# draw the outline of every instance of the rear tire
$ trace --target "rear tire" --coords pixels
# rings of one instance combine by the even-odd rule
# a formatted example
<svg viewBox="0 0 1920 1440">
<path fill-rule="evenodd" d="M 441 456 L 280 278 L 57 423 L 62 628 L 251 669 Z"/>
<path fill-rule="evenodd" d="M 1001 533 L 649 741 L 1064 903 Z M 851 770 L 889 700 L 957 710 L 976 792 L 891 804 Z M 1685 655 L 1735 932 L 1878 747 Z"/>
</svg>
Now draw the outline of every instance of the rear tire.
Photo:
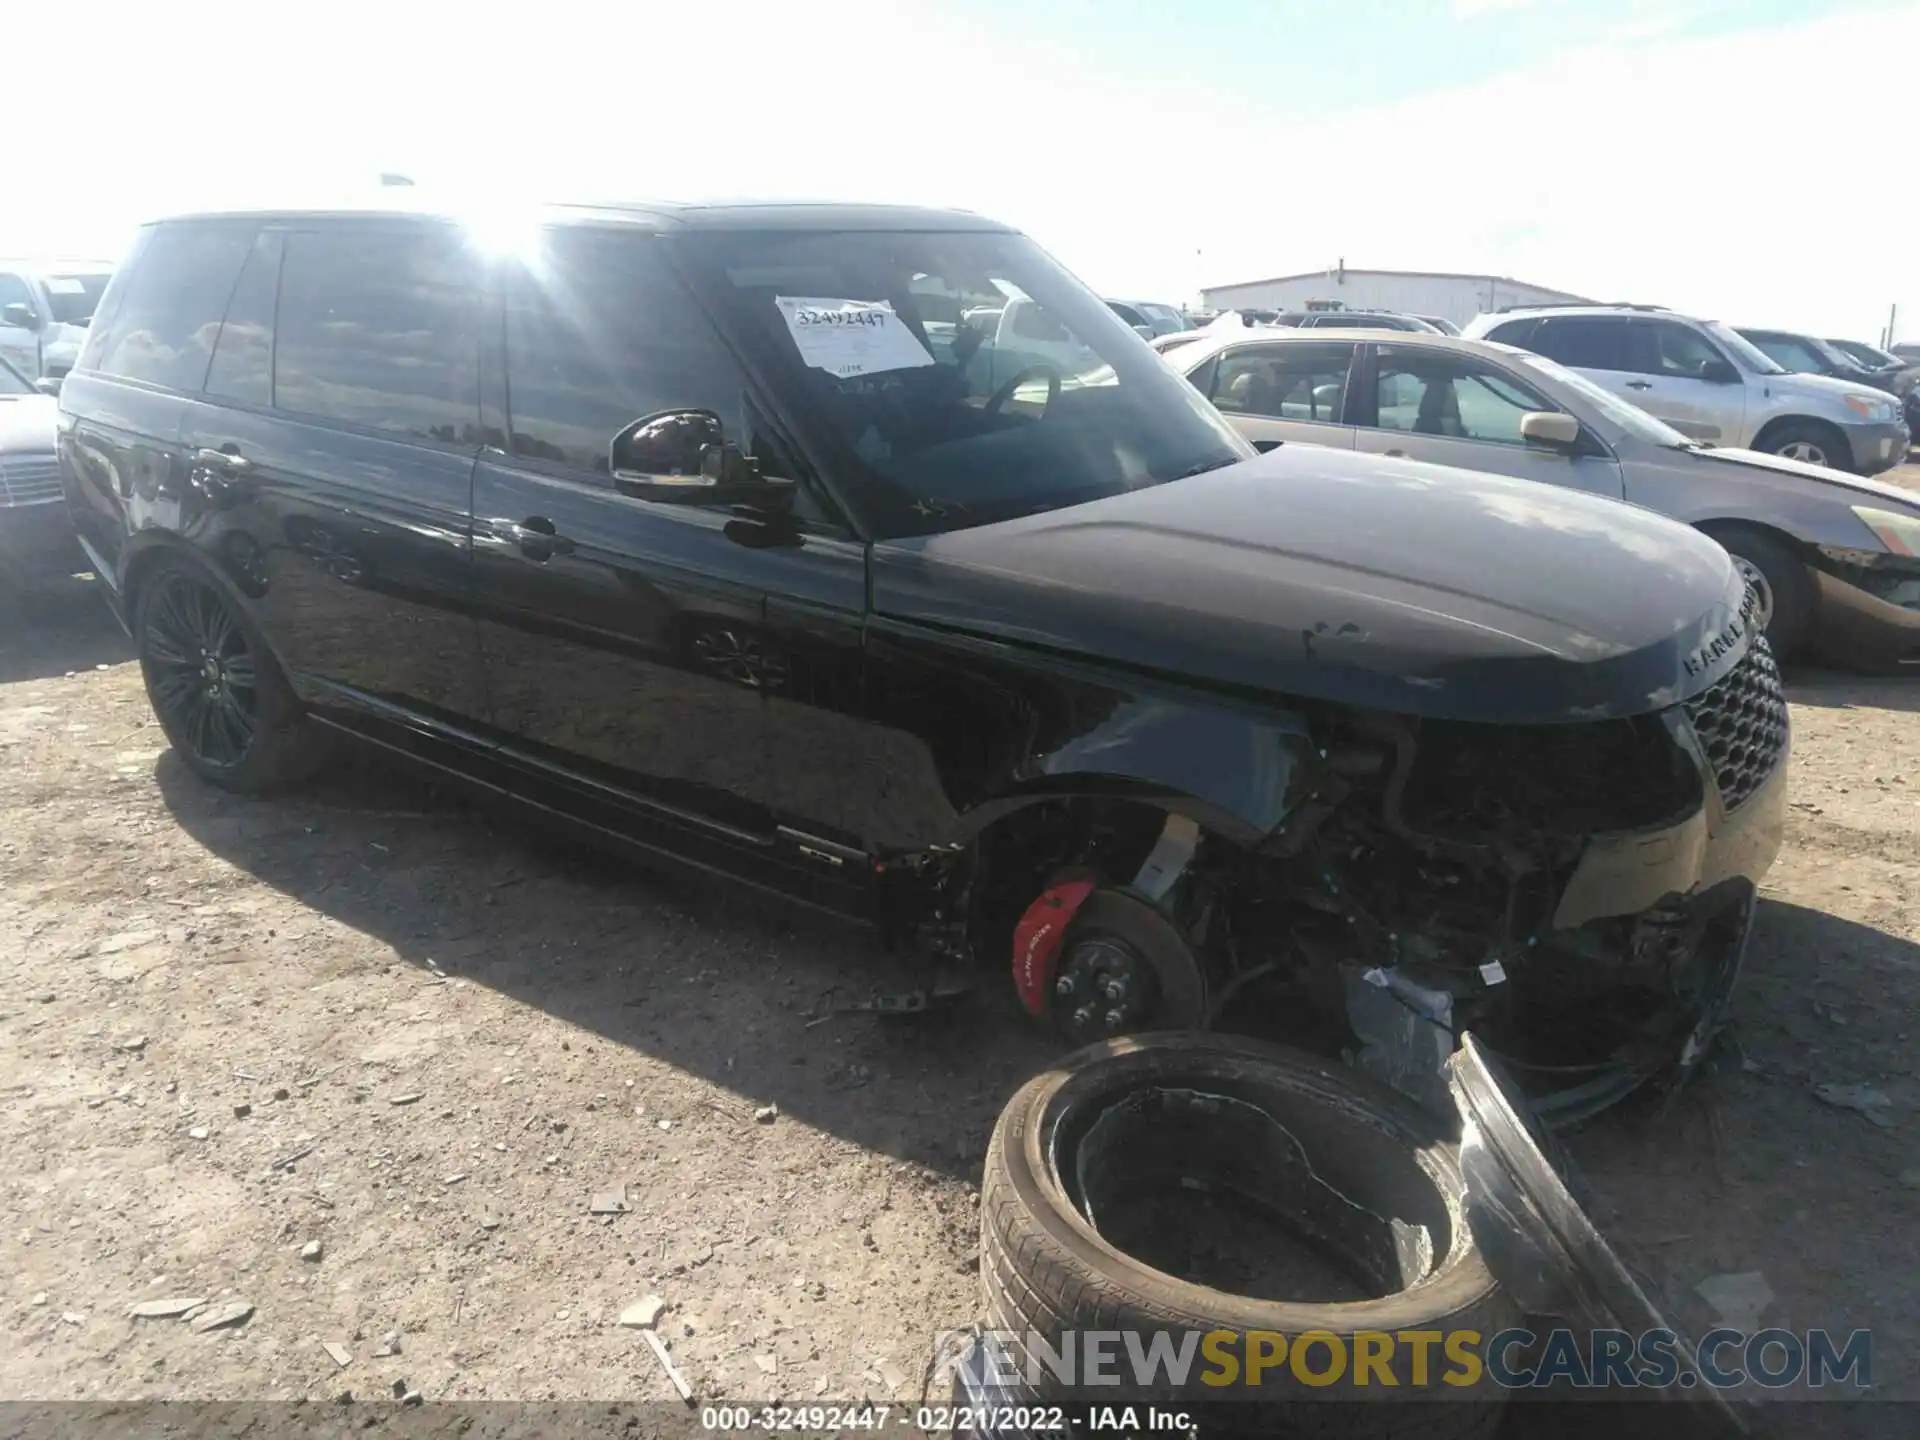
<svg viewBox="0 0 1920 1440">
<path fill-rule="evenodd" d="M 983 1179 L 981 1270 L 986 1325 L 993 1331 L 1034 1332 L 1056 1348 L 1064 1331 L 1133 1331 L 1151 1353 L 1154 1336 L 1169 1336 L 1177 1351 L 1187 1333 L 1271 1331 L 1289 1339 L 1317 1330 L 1338 1338 L 1351 1362 L 1357 1332 L 1477 1331 L 1483 1340 L 1518 1321 L 1516 1311 L 1487 1268 L 1467 1224 L 1458 1151 L 1439 1119 L 1353 1070 L 1283 1047 L 1208 1032 L 1127 1036 L 1076 1052 L 1022 1087 L 1002 1111 L 990 1144 Z M 1334 1212 L 1401 1217 L 1428 1236 L 1430 1251 L 1411 1284 L 1374 1277 L 1378 1298 L 1320 1303 L 1236 1294 L 1156 1267 L 1110 1242 L 1122 1201 L 1102 1193 L 1100 1230 L 1087 1217 L 1103 1165 L 1133 1179 L 1144 1175 L 1188 1214 L 1219 1180 L 1225 1194 L 1262 1180 L 1258 1143 L 1239 1149 L 1239 1122 L 1255 1114 L 1277 1142 L 1297 1148 L 1289 1182 L 1299 1193 L 1335 1195 Z M 1471 1386 L 1439 1382 L 1447 1365 L 1436 1345 L 1424 1387 L 1412 1387 L 1412 1358 L 1399 1346 L 1386 1361 L 1398 1383 L 1320 1387 L 1303 1382 L 1286 1364 L 1273 1366 L 1255 1387 L 1204 1381 L 1212 1358 L 1199 1351 L 1183 1383 L 1160 1372 L 1144 1390 L 1127 1377 L 1124 1394 L 1068 1385 L 1044 1365 L 995 1402 L 1236 1400 L 1224 1416 L 1233 1431 L 1386 1437 L 1416 1434 L 1450 1440 L 1493 1435 L 1505 1396 L 1483 1373 Z M 1178 1150 L 1183 1138 L 1212 1126 L 1241 1174 L 1205 1172 L 1205 1153 Z M 1094 1135 L 1118 1117 L 1146 1127 L 1130 1141 Z M 1324 1374 L 1331 1360 L 1323 1341 L 1308 1368 Z M 1292 1216 L 1309 1236 L 1324 1216 Z M 1286 1183 L 1263 1192 L 1285 1210 Z"/>
<path fill-rule="evenodd" d="M 1758 531 L 1739 529 L 1716 533 L 1714 537 L 1729 552 L 1738 567 L 1759 592 L 1769 614 L 1764 629 L 1776 659 L 1784 661 L 1805 647 L 1813 626 L 1816 601 L 1815 587 L 1804 562 L 1781 542 Z"/>
<path fill-rule="evenodd" d="M 169 554 L 141 577 L 133 608 L 135 641 L 150 703 L 180 760 L 199 778 L 226 789 L 245 794 L 264 794 L 286 787 L 309 775 L 323 757 L 323 746 L 260 633 L 208 571 L 196 560 Z"/>
</svg>

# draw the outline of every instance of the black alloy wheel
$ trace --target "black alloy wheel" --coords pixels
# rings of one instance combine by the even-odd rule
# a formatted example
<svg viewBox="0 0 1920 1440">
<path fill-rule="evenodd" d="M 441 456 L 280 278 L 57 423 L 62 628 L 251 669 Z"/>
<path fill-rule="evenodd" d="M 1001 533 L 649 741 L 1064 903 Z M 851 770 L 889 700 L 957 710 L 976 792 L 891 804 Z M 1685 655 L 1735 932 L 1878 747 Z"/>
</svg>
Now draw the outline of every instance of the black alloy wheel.
<svg viewBox="0 0 1920 1440">
<path fill-rule="evenodd" d="M 225 600 L 212 586 L 180 570 L 172 570 L 156 579 L 144 599 L 140 652 L 152 703 L 169 737 L 203 767 L 228 770 L 245 762 L 259 728 L 258 667 L 252 645 Z"/>
</svg>

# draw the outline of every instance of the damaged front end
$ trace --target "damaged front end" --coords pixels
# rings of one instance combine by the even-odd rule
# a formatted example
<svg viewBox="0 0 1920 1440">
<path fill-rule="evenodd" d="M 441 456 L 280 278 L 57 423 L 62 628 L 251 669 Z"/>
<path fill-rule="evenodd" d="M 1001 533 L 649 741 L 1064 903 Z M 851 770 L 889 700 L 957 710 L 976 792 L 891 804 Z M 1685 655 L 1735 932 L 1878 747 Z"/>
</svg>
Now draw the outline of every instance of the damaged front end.
<svg viewBox="0 0 1920 1440">
<path fill-rule="evenodd" d="M 1239 876 L 1241 938 L 1288 949 L 1298 958 L 1291 978 L 1304 999 L 1336 989 L 1356 1060 L 1400 1088 L 1441 1104 L 1445 1087 L 1436 1067 L 1468 1028 L 1503 1057 L 1556 1123 L 1569 1123 L 1613 1103 L 1650 1079 L 1686 1072 L 1704 1052 L 1721 1017 L 1745 948 L 1757 886 L 1780 844 L 1788 734 L 1785 699 L 1770 651 L 1758 637 L 1727 677 L 1695 699 L 1655 715 L 1553 726 L 1503 727 L 1361 715 L 1334 722 L 1304 803 Z"/>
<path fill-rule="evenodd" d="M 1576 1122 L 1653 1080 L 1683 1076 L 1702 1056 L 1718 1026 L 1743 956 L 1758 883 L 1780 847 L 1788 737 L 1785 699 L 1771 654 L 1758 637 L 1725 678 L 1692 700 L 1643 716 L 1528 727 L 1441 721 L 1341 709 L 1312 716 L 1313 747 L 1282 824 L 1255 846 L 1211 834 L 1186 817 L 1089 806 L 1054 814 L 1059 834 L 1015 863 L 991 853 L 974 907 L 974 934 L 1002 956 L 1009 936 L 1022 1001 L 1079 1043 L 1131 1029 L 1212 1023 L 1337 1053 L 1445 1112 L 1444 1062 L 1465 1030 L 1500 1055 L 1556 1125 Z"/>
</svg>

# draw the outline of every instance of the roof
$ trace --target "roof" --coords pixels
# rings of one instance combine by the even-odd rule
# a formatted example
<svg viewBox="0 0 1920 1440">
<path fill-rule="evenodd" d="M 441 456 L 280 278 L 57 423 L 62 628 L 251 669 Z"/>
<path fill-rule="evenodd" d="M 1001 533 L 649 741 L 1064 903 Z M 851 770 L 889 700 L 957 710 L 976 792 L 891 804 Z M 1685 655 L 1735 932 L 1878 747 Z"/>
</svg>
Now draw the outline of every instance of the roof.
<svg viewBox="0 0 1920 1440">
<path fill-rule="evenodd" d="M 1601 316 L 1638 315 L 1697 321 L 1705 318 L 1659 306 L 1639 304 L 1586 302 L 1557 304 L 1549 303 L 1514 305 L 1476 318 L 1476 322 L 1549 315 L 1574 316 Z"/>
<path fill-rule="evenodd" d="M 1012 228 L 969 212 L 918 207 L 845 203 L 784 201 L 679 202 L 671 201 L 615 201 L 594 203 L 528 203 L 524 209 L 544 221 L 622 223 L 645 229 L 877 231 L 925 230 L 1009 232 Z M 423 201 L 415 187 L 389 187 L 338 205 L 302 205 L 203 210 L 154 217 L 158 221 L 373 217 L 466 221 L 478 214 L 495 215 L 470 200 Z"/>
<path fill-rule="evenodd" d="M 1330 331 L 1279 326 L 1262 326 L 1218 331 L 1206 330 L 1197 332 L 1200 343 L 1175 347 L 1168 361 L 1179 368 L 1188 368 L 1202 357 L 1229 346 L 1319 344 L 1367 341 L 1469 354 L 1491 351 L 1510 355 L 1525 355 L 1530 353 L 1501 342 L 1429 332 L 1353 327 Z"/>
<path fill-rule="evenodd" d="M 1461 272 L 1440 272 L 1342 267 L 1339 272 L 1347 276 L 1384 276 L 1419 279 L 1465 280 L 1484 283 L 1488 282 L 1520 287 L 1556 295 L 1566 295 L 1571 301 L 1582 298 L 1556 289 L 1504 276 Z M 1235 289 L 1253 285 L 1274 284 L 1298 280 L 1326 278 L 1335 272 L 1325 267 L 1312 271 L 1238 282 L 1229 282 L 1202 287 L 1203 292 Z"/>
</svg>

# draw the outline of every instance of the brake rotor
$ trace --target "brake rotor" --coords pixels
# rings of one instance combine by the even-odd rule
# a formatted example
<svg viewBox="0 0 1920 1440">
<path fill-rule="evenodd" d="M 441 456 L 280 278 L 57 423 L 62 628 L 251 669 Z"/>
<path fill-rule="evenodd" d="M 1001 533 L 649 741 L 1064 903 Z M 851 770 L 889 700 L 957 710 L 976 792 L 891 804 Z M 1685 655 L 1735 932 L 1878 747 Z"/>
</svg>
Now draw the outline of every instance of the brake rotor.
<svg viewBox="0 0 1920 1440">
<path fill-rule="evenodd" d="M 1175 924 L 1150 903 L 1120 890 L 1095 890 L 1079 908 L 1062 941 L 1047 1000 L 1047 1015 L 1057 1030 L 1078 1046 L 1122 1034 L 1147 1030 L 1204 1028 L 1208 1013 L 1208 982 L 1202 963 Z"/>
</svg>

